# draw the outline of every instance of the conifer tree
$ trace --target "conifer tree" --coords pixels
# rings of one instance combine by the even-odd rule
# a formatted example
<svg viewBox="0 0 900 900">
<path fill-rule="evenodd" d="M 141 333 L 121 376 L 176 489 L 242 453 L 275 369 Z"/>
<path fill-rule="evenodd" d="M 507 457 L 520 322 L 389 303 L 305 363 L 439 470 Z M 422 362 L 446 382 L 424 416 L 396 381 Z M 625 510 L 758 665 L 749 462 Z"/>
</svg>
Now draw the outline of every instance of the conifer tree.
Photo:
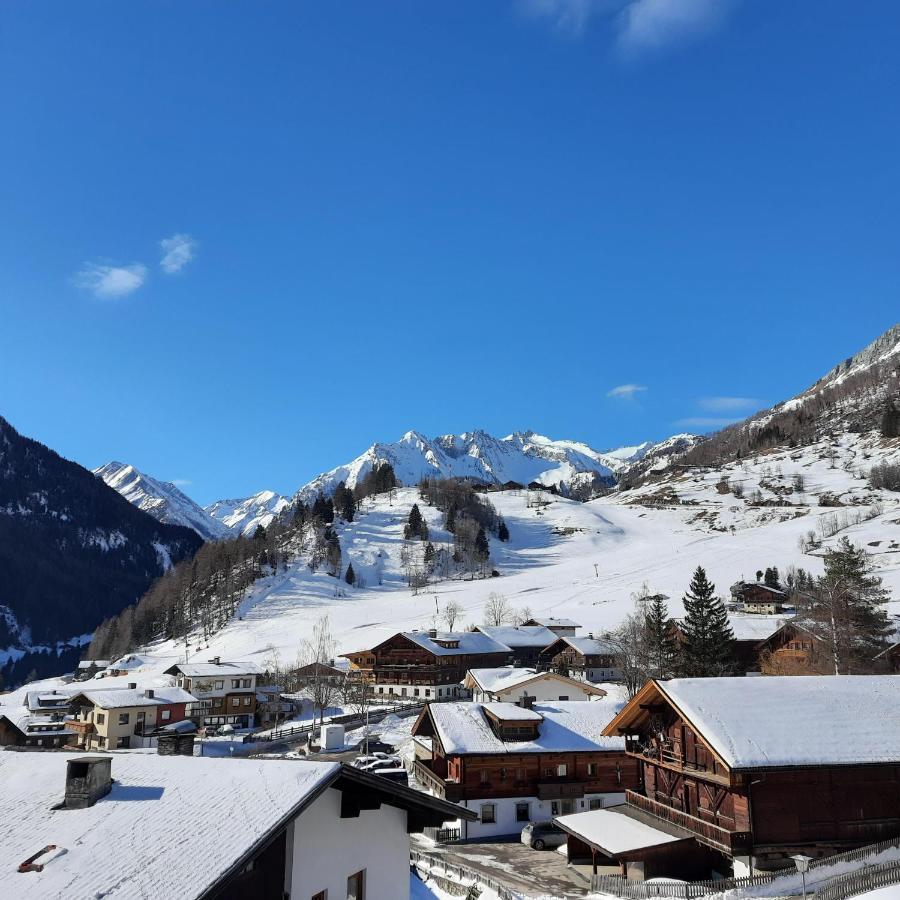
<svg viewBox="0 0 900 900">
<path fill-rule="evenodd" d="M 266 530 L 264 526 L 259 524 L 253 534 L 253 541 L 261 543 L 266 542 L 267 534 Z"/>
<path fill-rule="evenodd" d="M 489 556 L 489 543 L 484 528 L 480 526 L 475 541 L 475 552 L 476 558 L 482 561 L 487 560 Z"/>
<path fill-rule="evenodd" d="M 659 593 L 651 598 L 645 619 L 645 631 L 648 677 L 655 678 L 668 678 L 674 673 L 677 651 L 674 640 L 672 624 L 664 597 Z"/>
<path fill-rule="evenodd" d="M 407 523 L 404 530 L 404 537 L 407 539 L 422 539 L 423 528 L 425 528 L 425 536 L 427 539 L 427 527 L 417 504 L 413 504 L 409 514 Z"/>
<path fill-rule="evenodd" d="M 855 547 L 845 536 L 835 549 L 827 551 L 825 559 L 825 574 L 799 593 L 799 613 L 822 642 L 836 674 L 859 674 L 872 670 L 874 657 L 883 649 L 889 629 L 889 623 L 884 607 L 889 597 L 879 577 L 872 575 L 872 564 L 865 550 Z"/>
<path fill-rule="evenodd" d="M 345 580 L 348 585 L 354 585 L 356 581 L 356 576 L 353 568 L 352 563 L 349 563 L 345 576 Z"/>
<path fill-rule="evenodd" d="M 504 520 L 501 519 L 498 526 L 497 532 L 497 536 L 499 540 L 503 542 L 507 542 L 510 536 L 508 528 Z"/>
<path fill-rule="evenodd" d="M 448 532 L 453 533 L 455 532 L 456 522 L 456 510 L 454 506 L 450 505 L 447 510 L 445 518 L 445 527 Z"/>
<path fill-rule="evenodd" d="M 777 589 L 780 588 L 780 576 L 777 567 L 766 568 L 764 575 L 764 584 L 769 587 Z"/>
<path fill-rule="evenodd" d="M 688 677 L 705 677 L 727 675 L 731 667 L 733 635 L 724 604 L 715 594 L 715 585 L 708 580 L 705 570 L 699 565 L 695 571 L 688 590 L 682 599 L 686 614 L 682 626 L 685 642 L 681 658 L 682 674 Z"/>
</svg>

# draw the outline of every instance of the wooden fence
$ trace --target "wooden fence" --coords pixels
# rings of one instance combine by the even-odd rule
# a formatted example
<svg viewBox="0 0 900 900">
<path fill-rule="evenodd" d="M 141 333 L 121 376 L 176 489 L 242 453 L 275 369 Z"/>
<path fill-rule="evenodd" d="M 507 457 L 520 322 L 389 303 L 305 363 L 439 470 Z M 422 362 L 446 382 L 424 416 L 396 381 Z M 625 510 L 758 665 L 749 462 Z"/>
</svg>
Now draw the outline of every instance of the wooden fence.
<svg viewBox="0 0 900 900">
<path fill-rule="evenodd" d="M 876 866 L 868 866 L 860 870 L 835 877 L 825 886 L 816 890 L 811 896 L 816 900 L 843 900 L 883 887 L 900 884 L 900 862 L 892 862 Z"/>
<path fill-rule="evenodd" d="M 432 869 L 440 870 L 434 873 L 440 877 L 447 877 L 461 884 L 475 882 L 494 891 L 500 900 L 520 900 L 520 896 L 512 891 L 506 886 L 484 873 L 459 865 L 451 863 L 438 855 L 410 849 L 410 865 L 424 870 L 430 875 Z"/>
</svg>

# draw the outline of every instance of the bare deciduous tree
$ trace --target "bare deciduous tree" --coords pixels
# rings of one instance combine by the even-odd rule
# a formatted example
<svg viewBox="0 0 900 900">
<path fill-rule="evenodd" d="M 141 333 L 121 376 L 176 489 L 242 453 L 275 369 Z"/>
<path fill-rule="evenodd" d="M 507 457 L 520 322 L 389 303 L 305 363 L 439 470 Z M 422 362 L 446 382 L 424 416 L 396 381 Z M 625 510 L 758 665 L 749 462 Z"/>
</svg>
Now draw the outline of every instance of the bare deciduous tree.
<svg viewBox="0 0 900 900">
<path fill-rule="evenodd" d="M 484 624 L 490 626 L 499 626 L 511 622 L 513 611 L 505 596 L 498 592 L 492 592 L 489 596 L 484 608 L 483 613 Z"/>
</svg>

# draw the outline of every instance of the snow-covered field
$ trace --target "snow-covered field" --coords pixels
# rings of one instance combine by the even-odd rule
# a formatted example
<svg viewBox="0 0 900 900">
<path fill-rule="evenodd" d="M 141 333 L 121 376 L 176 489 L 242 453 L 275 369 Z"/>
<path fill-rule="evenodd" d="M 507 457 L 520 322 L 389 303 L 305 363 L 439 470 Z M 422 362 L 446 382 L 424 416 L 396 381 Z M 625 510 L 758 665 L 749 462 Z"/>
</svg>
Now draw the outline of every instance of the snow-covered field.
<svg viewBox="0 0 900 900">
<path fill-rule="evenodd" d="M 190 659 L 221 658 L 265 663 L 276 650 L 283 665 L 292 663 L 316 620 L 327 614 L 340 653 L 367 648 L 401 630 L 429 628 L 448 600 L 456 601 L 464 609 L 456 628 L 482 623 L 482 610 L 490 593 L 501 592 L 513 607 L 533 615 L 575 618 L 587 635 L 614 628 L 633 607 L 632 595 L 646 585 L 670 596 L 670 614 L 681 615 L 681 599 L 696 565 L 704 565 L 723 597 L 738 578 L 754 579 L 756 570 L 776 565 L 783 573 L 793 564 L 820 573 L 824 550 L 845 536 L 866 548 L 895 599 L 900 597 L 900 494 L 870 490 L 864 477 L 873 460 L 900 456 L 900 447 L 872 449 L 861 435 L 847 435 L 836 445 L 834 459 L 826 445 L 770 454 L 725 468 L 729 486 L 740 482 L 743 498 L 722 490 L 723 471 L 675 473 L 664 482 L 582 504 L 541 492 L 541 505 L 535 505 L 536 493 L 522 490 L 487 494 L 510 528 L 508 544 L 491 539 L 492 559 L 500 577 L 436 582 L 414 596 L 406 585 L 401 557 L 403 527 L 413 503 L 419 502 L 434 543 L 449 542 L 440 511 L 424 505 L 413 487 L 368 499 L 354 523 L 338 525 L 345 567 L 351 561 L 361 583 L 354 588 L 322 572 L 312 572 L 302 557 L 286 569 L 257 583 L 241 605 L 236 619 L 205 643 L 191 639 L 187 649 Z M 162 643 L 146 648 L 142 677 L 153 676 L 185 656 L 185 643 Z M 822 545 L 804 553 L 797 544 L 811 531 Z M 819 498 L 828 494 L 844 506 L 819 506 Z M 779 498 L 782 506 L 759 506 L 758 490 L 763 500 Z"/>
</svg>

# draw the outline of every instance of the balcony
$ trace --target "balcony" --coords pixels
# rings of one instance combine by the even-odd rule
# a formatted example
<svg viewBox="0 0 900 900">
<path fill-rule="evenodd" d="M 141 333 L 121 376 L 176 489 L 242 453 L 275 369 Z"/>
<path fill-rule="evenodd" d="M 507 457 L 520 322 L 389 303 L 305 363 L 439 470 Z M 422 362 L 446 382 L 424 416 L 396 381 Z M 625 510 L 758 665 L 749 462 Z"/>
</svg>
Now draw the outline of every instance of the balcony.
<svg viewBox="0 0 900 900">
<path fill-rule="evenodd" d="M 537 795 L 539 800 L 553 800 L 574 798 L 579 799 L 583 797 L 585 793 L 586 783 L 582 781 L 575 781 L 560 779 L 548 779 L 537 783 Z"/>
<path fill-rule="evenodd" d="M 630 756 L 644 762 L 649 762 L 680 773 L 692 773 L 704 779 L 713 781 L 723 785 L 730 785 L 730 778 L 723 773 L 716 772 L 693 760 L 686 759 L 681 752 L 670 747 L 659 744 L 645 745 L 638 741 L 626 738 L 626 753 Z"/>
<path fill-rule="evenodd" d="M 752 835 L 748 832 L 737 832 L 728 830 L 668 806 L 631 790 L 626 790 L 626 802 L 644 812 L 689 831 L 705 844 L 730 855 L 746 853 L 752 843 Z"/>
<path fill-rule="evenodd" d="M 77 735 L 87 735 L 95 732 L 95 726 L 93 722 L 74 719 L 66 722 L 66 726 Z"/>
<path fill-rule="evenodd" d="M 427 790 L 431 792 L 436 796 L 451 802 L 456 802 L 463 799 L 463 787 L 459 783 L 443 779 L 436 773 L 422 760 L 416 759 L 413 766 L 413 773 L 417 781 Z"/>
</svg>

